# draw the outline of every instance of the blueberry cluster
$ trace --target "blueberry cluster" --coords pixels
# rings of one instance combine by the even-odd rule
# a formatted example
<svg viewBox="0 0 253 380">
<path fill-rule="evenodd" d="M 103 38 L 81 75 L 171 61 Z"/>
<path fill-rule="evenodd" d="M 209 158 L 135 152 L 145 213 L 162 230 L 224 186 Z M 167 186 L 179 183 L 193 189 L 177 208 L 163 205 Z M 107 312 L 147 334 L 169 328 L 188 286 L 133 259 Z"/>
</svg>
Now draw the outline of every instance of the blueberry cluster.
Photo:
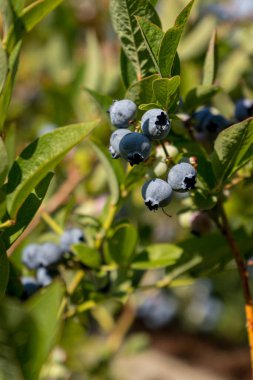
<svg viewBox="0 0 253 380">
<path fill-rule="evenodd" d="M 41 287 L 45 287 L 52 283 L 53 279 L 59 274 L 59 269 L 58 271 L 59 264 L 63 263 L 66 258 L 66 254 L 71 254 L 71 245 L 85 241 L 84 234 L 80 228 L 72 228 L 64 231 L 60 238 L 60 243 L 56 244 L 51 242 L 46 242 L 41 244 L 33 243 L 26 246 L 22 252 L 22 262 L 29 270 L 33 270 L 35 273 L 35 277 L 30 276 L 21 278 L 21 282 L 24 288 L 24 295 L 29 296 Z"/>
<path fill-rule="evenodd" d="M 167 113 L 161 109 L 156 108 L 145 112 L 141 120 L 141 133 L 137 132 L 132 132 L 128 129 L 133 121 L 137 111 L 137 106 L 131 100 L 126 99 L 118 101 L 115 101 L 110 108 L 109 112 L 112 125 L 118 129 L 111 134 L 109 151 L 110 151 L 113 159 L 121 157 L 129 162 L 131 166 L 138 164 L 148 159 L 150 155 L 152 146 L 151 144 L 152 140 L 162 140 L 167 136 L 170 130 L 170 122 Z"/>
<path fill-rule="evenodd" d="M 110 138 L 110 144 L 109 151 L 114 159 L 121 157 L 129 162 L 131 166 L 138 164 L 148 159 L 150 155 L 152 141 L 159 141 L 165 139 L 169 133 L 171 126 L 169 117 L 164 110 L 157 108 L 151 109 L 145 112 L 142 117 L 140 123 L 141 132 L 131 132 L 128 128 L 133 122 L 137 109 L 135 103 L 130 100 L 126 100 L 115 101 L 110 108 L 109 112 L 112 125 L 117 128 L 112 134 Z M 145 183 L 142 188 L 142 196 L 147 207 L 151 210 L 156 210 L 160 207 L 162 208 L 168 205 L 172 199 L 173 191 L 181 192 L 185 192 L 195 187 L 196 179 L 196 170 L 190 163 L 182 162 L 172 167 L 168 175 L 167 181 L 157 178 L 152 179 Z"/>
</svg>

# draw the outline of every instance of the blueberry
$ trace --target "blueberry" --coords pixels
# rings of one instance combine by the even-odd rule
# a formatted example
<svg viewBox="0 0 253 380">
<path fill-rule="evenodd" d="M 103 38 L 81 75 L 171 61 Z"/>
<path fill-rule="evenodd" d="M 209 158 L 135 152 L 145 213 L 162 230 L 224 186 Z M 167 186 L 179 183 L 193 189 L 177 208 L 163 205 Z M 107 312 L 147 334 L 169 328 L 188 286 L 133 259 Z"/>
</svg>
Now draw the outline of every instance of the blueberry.
<svg viewBox="0 0 253 380">
<path fill-rule="evenodd" d="M 193 114 L 191 118 L 191 121 L 194 133 L 196 139 L 200 141 L 210 140 L 214 140 L 221 131 L 229 126 L 229 122 L 226 118 L 219 114 L 216 109 L 207 107 L 203 107 L 203 108 Z"/>
<path fill-rule="evenodd" d="M 122 138 L 126 135 L 132 132 L 127 129 L 119 129 L 115 131 L 114 131 L 111 136 L 110 139 L 110 145 L 109 150 L 113 158 L 115 159 L 120 157 L 119 145 Z"/>
<path fill-rule="evenodd" d="M 30 296 L 33 294 L 39 289 L 40 285 L 33 277 L 25 276 L 23 277 L 21 277 L 21 282 L 23 286 L 24 290 L 24 295 L 26 296 Z"/>
<path fill-rule="evenodd" d="M 109 110 L 110 118 L 112 125 L 116 127 L 117 128 L 128 128 L 129 126 L 130 121 L 134 119 L 136 114 L 137 108 L 136 104 L 132 101 L 127 99 L 123 99 L 125 100 L 116 101 L 112 104 Z"/>
<path fill-rule="evenodd" d="M 253 116 L 253 101 L 249 99 L 241 99 L 237 101 L 235 107 L 235 117 L 238 121 L 242 121 L 248 118 Z"/>
<path fill-rule="evenodd" d="M 196 179 L 196 171 L 192 165 L 188 163 L 183 162 L 173 166 L 169 172 L 168 177 L 168 182 L 171 186 L 173 190 L 180 192 L 185 192 L 195 187 Z"/>
<path fill-rule="evenodd" d="M 142 188 L 142 196 L 146 205 L 149 209 L 150 210 L 156 210 L 160 207 L 164 207 L 168 205 L 170 202 L 172 197 L 173 191 L 170 185 L 165 181 L 161 179 L 157 178 L 156 179 L 152 179 L 145 183 Z"/>
<path fill-rule="evenodd" d="M 198 212 L 194 212 L 191 216 L 191 222 L 190 220 L 191 226 L 191 233 L 199 237 L 212 231 L 212 222 L 210 218 L 207 213 L 196 211 Z"/>
<path fill-rule="evenodd" d="M 65 252 L 69 252 L 70 250 L 71 245 L 80 243 L 85 241 L 85 237 L 83 232 L 82 229 L 78 228 L 70 228 L 72 229 L 65 230 L 61 237 L 60 242 L 61 249 Z"/>
<path fill-rule="evenodd" d="M 60 262 L 63 257 L 64 252 L 61 247 L 56 244 L 49 242 L 47 242 L 40 245 L 40 258 L 39 258 L 41 266 L 45 267 L 49 267 L 55 265 L 56 265 Z"/>
<path fill-rule="evenodd" d="M 37 282 L 39 285 L 44 287 L 49 285 L 51 284 L 56 273 L 51 271 L 47 268 L 43 267 L 40 267 L 37 271 L 36 276 Z"/>
<path fill-rule="evenodd" d="M 39 267 L 40 263 L 40 245 L 38 244 L 29 244 L 23 249 L 22 254 L 22 263 L 28 267 L 30 269 L 36 269 Z"/>
<path fill-rule="evenodd" d="M 167 113 L 161 109 L 151 109 L 144 113 L 141 120 L 141 124 L 142 132 L 148 137 L 152 140 L 160 140 L 165 138 L 168 134 L 170 130 L 170 122 Z"/>
<path fill-rule="evenodd" d="M 148 158 L 150 154 L 151 148 L 151 143 L 147 136 L 144 135 L 140 133 L 134 132 L 131 133 L 126 135 L 121 139 L 119 146 L 120 154 L 120 156 L 123 158 L 127 160 L 130 164 L 132 166 L 135 164 L 140 164 L 138 163 L 142 162 Z"/>
</svg>

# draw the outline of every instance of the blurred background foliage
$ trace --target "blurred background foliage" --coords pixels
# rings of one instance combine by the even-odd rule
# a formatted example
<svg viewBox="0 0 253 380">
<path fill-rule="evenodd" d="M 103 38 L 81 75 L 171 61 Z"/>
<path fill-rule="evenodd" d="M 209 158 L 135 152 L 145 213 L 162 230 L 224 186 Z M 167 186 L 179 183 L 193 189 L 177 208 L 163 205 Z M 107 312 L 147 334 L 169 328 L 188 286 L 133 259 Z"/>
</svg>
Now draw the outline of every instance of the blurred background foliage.
<svg viewBox="0 0 253 380">
<path fill-rule="evenodd" d="M 57 336 L 56 345 L 42 370 L 41 379 L 125 379 L 114 373 L 116 360 L 121 356 L 135 354 L 155 344 L 157 336 L 162 332 L 165 340 L 178 339 L 174 331 L 180 332 L 189 348 L 184 350 L 186 359 L 194 361 L 189 354 L 191 346 L 185 337 L 193 336 L 215 343 L 215 347 L 233 350 L 246 347 L 246 335 L 244 329 L 243 301 L 237 273 L 232 264 L 223 273 L 210 273 L 204 269 L 202 279 L 196 281 L 192 279 L 162 291 L 148 289 L 148 285 L 154 282 L 162 269 L 148 272 L 144 282 L 148 290 L 133 295 L 121 315 L 119 301 L 106 300 L 94 308 L 90 305 L 73 318 L 67 316 Z M 104 94 L 102 101 L 106 110 L 113 99 L 122 99 L 125 89 L 120 75 L 119 44 L 111 24 L 108 7 L 109 0 L 64 0 L 62 4 L 30 33 L 25 37 L 17 79 L 7 121 L 6 134 L 10 162 L 23 149 L 26 144 L 49 130 L 81 120 L 92 120 L 99 116 L 102 122 L 92 134 L 107 147 L 111 128 L 106 115 L 94 98 L 94 93 Z M 216 83 L 223 89 L 212 98 L 212 103 L 223 115 L 232 120 L 234 116 L 234 102 L 243 97 L 253 98 L 253 7 L 250 1 L 202 1 L 196 1 L 179 49 L 179 55 L 181 59 L 181 92 L 182 96 L 201 82 L 203 62 L 213 29 L 217 27 L 219 65 Z M 70 153 L 58 167 L 45 201 L 53 218 L 61 227 L 76 225 L 83 226 L 87 237 L 95 235 L 96 227 L 94 218 L 99 217 L 107 200 L 108 188 L 107 171 L 89 143 L 82 143 Z M 206 247 L 206 254 L 211 255 L 216 247 L 208 237 L 199 238 L 191 236 L 189 219 L 181 212 L 189 206 L 189 198 L 174 199 L 169 212 L 175 217 L 169 218 L 160 212 L 150 215 L 143 204 L 138 187 L 126 200 L 119 216 L 131 220 L 138 229 L 140 246 L 162 242 L 203 241 L 202 247 Z M 250 234 L 253 230 L 252 162 L 248 166 L 249 176 L 244 184 L 229 190 L 229 200 L 226 205 L 233 228 Z M 30 242 L 58 239 L 48 224 L 43 220 L 34 228 L 29 230 L 26 237 L 13 251 L 11 259 L 15 265 L 15 270 L 24 271 L 20 262 L 21 249 Z M 176 16 L 188 1 L 182 0 L 159 0 L 156 7 L 165 29 L 173 25 Z M 247 378 L 247 352 L 244 364 L 239 363 L 235 370 L 232 366 L 213 368 L 222 374 L 242 379 Z M 57 197 L 57 192 L 64 182 L 71 185 L 72 180 L 77 182 L 62 203 Z M 183 351 L 171 349 L 174 354 L 184 355 Z M 8 292 L 11 296 L 14 292 L 10 283 Z M 75 301 L 83 297 L 77 293 Z M 205 363 L 210 369 L 216 365 Z M 163 344 L 157 344 L 162 351 Z"/>
</svg>

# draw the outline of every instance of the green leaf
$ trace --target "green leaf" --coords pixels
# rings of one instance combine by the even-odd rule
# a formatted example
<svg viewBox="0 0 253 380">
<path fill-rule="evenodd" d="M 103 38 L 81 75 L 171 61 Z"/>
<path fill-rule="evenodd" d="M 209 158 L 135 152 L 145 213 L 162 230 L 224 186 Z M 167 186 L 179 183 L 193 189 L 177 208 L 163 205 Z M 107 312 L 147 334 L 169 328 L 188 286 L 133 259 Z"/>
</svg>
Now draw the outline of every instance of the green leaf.
<svg viewBox="0 0 253 380">
<path fill-rule="evenodd" d="M 76 124 L 56 129 L 50 133 L 44 135 L 36 140 L 25 149 L 15 161 L 9 173 L 8 180 L 5 189 L 6 194 L 7 208 L 10 218 L 15 219 L 18 211 L 29 195 L 37 185 L 45 176 L 50 171 L 61 161 L 68 151 L 72 149 L 77 144 L 81 142 L 92 130 L 97 125 L 97 121 L 93 122 Z"/>
<path fill-rule="evenodd" d="M 15 49 L 10 53 L 9 58 L 8 72 L 2 92 L 0 95 L 0 131 L 2 131 L 6 117 L 7 117 L 8 110 L 12 94 L 15 78 L 18 66 L 19 61 L 19 57 L 21 46 L 21 41 L 20 43 L 16 45 Z"/>
<path fill-rule="evenodd" d="M 26 309 L 39 327 L 39 338 L 38 336 L 36 351 L 32 362 L 34 378 L 35 380 L 38 376 L 41 368 L 48 356 L 56 340 L 60 328 L 59 313 L 60 307 L 63 299 L 64 289 L 62 284 L 55 282 L 41 292 L 30 298 L 25 305 Z"/>
<path fill-rule="evenodd" d="M 4 183 L 8 170 L 8 155 L 6 150 L 5 145 L 1 137 L 0 138 L 0 186 Z"/>
<path fill-rule="evenodd" d="M 138 185 L 138 182 L 143 178 L 144 178 L 147 172 L 147 168 L 145 164 L 141 165 L 134 165 L 127 173 L 123 184 L 124 188 L 128 193 L 134 186 Z"/>
<path fill-rule="evenodd" d="M 5 82 L 8 70 L 8 62 L 7 55 L 4 49 L 3 50 L 1 43 L 0 45 L 0 93 L 1 93 Z"/>
<path fill-rule="evenodd" d="M 197 210 L 209 210 L 213 208 L 217 202 L 217 198 L 214 196 L 206 192 L 205 192 L 201 189 L 197 189 L 193 191 L 190 193 L 192 200 Z"/>
<path fill-rule="evenodd" d="M 77 256 L 78 260 L 86 266 L 92 268 L 98 269 L 100 267 L 101 263 L 101 255 L 99 251 L 84 244 L 76 244 L 71 246 L 71 249 L 76 256 Z"/>
<path fill-rule="evenodd" d="M 180 78 L 179 76 L 175 76 L 169 79 L 167 78 L 162 79 L 158 79 L 153 82 L 153 90 L 156 97 L 156 98 L 165 110 L 167 110 L 172 99 L 172 97 L 176 92 L 178 89 L 180 85 Z"/>
<path fill-rule="evenodd" d="M 2 234 L 2 238 L 6 247 L 8 249 L 23 232 L 27 227 L 33 218 L 37 211 L 41 205 L 50 184 L 53 174 L 52 172 L 49 172 L 39 183 L 34 190 L 27 198 L 20 208 L 17 214 L 16 219 L 16 223 L 12 226 L 5 230 Z"/>
<path fill-rule="evenodd" d="M 147 49 L 152 59 L 155 66 L 157 72 L 160 74 L 159 61 L 159 50 L 164 34 L 164 33 L 161 28 L 160 28 L 156 25 L 148 21 L 146 18 L 142 17 L 136 17 L 139 26 L 145 43 Z"/>
<path fill-rule="evenodd" d="M 19 17 L 16 21 L 14 25 L 10 28 L 7 38 L 6 44 L 7 50 L 10 53 L 17 43 L 22 39 L 24 34 L 30 31 L 42 20 L 60 4 L 63 0 L 37 0 L 28 6 L 21 12 Z"/>
<path fill-rule="evenodd" d="M 124 171 L 120 161 L 118 160 L 113 160 L 107 148 L 102 144 L 98 141 L 92 140 L 90 143 L 95 151 L 98 157 L 103 165 L 107 175 L 108 184 L 110 191 L 111 197 L 111 201 L 114 205 L 117 203 L 120 197 L 120 186 L 123 180 L 124 176 Z"/>
<path fill-rule="evenodd" d="M 141 79 L 154 71 L 154 67 L 153 62 L 148 53 L 138 25 L 135 16 L 142 16 L 151 21 L 155 24 L 160 26 L 160 20 L 153 6 L 146 0 L 111 0 L 110 5 L 111 16 L 113 25 L 121 41 L 122 48 L 123 48 L 126 55 L 133 65 L 135 69 L 138 79 Z"/>
<path fill-rule="evenodd" d="M 137 77 L 134 66 L 133 66 L 131 61 L 129 60 L 124 52 L 125 51 L 121 48 L 120 54 L 120 58 L 121 74 L 123 82 L 126 88 L 128 88 L 132 83 L 137 81 Z"/>
<path fill-rule="evenodd" d="M 217 57 L 217 34 L 215 29 L 214 31 L 211 38 L 206 56 L 204 66 L 203 85 L 212 85 L 214 82 L 217 70 L 217 64 L 218 66 Z"/>
<path fill-rule="evenodd" d="M 158 0 L 149 0 L 150 3 L 155 7 L 157 3 Z"/>
<path fill-rule="evenodd" d="M 183 251 L 182 248 L 172 244 L 166 244 L 160 243 L 162 244 L 154 244 L 146 247 L 144 252 L 140 253 L 135 259 L 131 266 L 134 269 L 143 270 L 150 269 L 154 269 L 166 267 L 175 264 L 180 257 Z"/>
<path fill-rule="evenodd" d="M 105 245 L 107 254 L 112 260 L 121 266 L 127 265 L 131 260 L 134 254 L 137 243 L 138 237 L 137 229 L 132 225 L 126 223 L 118 226 L 111 232 L 107 240 Z"/>
<path fill-rule="evenodd" d="M 214 151 L 211 156 L 211 160 L 216 178 L 219 185 L 221 187 L 223 183 L 227 180 L 238 170 L 245 164 L 253 159 L 253 120 L 252 118 L 231 126 L 220 133 L 215 141 L 214 147 Z"/>
<path fill-rule="evenodd" d="M 85 87 L 85 91 L 90 95 L 94 102 L 99 108 L 102 111 L 106 113 L 109 109 L 113 102 L 113 98 L 107 95 L 103 95 L 93 90 L 86 88 Z"/>
<path fill-rule="evenodd" d="M 0 305 L 0 376 L 1 380 L 7 380 L 11 379 L 20 380 L 38 380 L 38 376 L 35 375 L 34 370 L 34 361 L 40 347 L 40 343 L 38 327 L 31 315 L 27 312 L 16 302 L 4 300 Z M 45 319 L 45 310 L 49 311 L 48 306 L 42 311 L 42 315 Z"/>
<path fill-rule="evenodd" d="M 7 257 L 6 250 L 2 242 L 2 240 L 0 240 L 0 300 L 5 294 L 9 278 L 9 262 Z"/>
<path fill-rule="evenodd" d="M 199 106 L 209 102 L 212 97 L 217 94 L 218 91 L 220 91 L 220 87 L 212 85 L 200 85 L 195 88 L 191 90 L 190 90 L 185 99 L 184 106 L 188 111 L 189 112 L 193 111 L 194 110 Z"/>
<path fill-rule="evenodd" d="M 154 108 L 159 108 L 160 104 L 156 103 L 149 103 L 147 104 L 141 104 L 138 108 L 142 111 L 147 111 Z"/>
<path fill-rule="evenodd" d="M 3 16 L 4 26 L 4 34 L 5 36 L 11 26 L 14 22 L 14 20 L 16 21 L 20 13 L 24 6 L 24 0 L 0 0 L 0 12 L 1 12 Z"/>
<path fill-rule="evenodd" d="M 153 91 L 152 85 L 154 80 L 158 79 L 160 77 L 157 75 L 153 75 L 137 82 L 132 84 L 128 89 L 126 93 L 125 98 L 130 99 L 136 103 L 136 104 L 149 103 L 155 102 L 155 97 Z"/>
<path fill-rule="evenodd" d="M 194 0 L 192 0 L 181 12 L 176 19 L 174 26 L 167 31 L 163 37 L 159 51 L 159 65 L 161 74 L 163 77 L 167 77 L 171 76 L 172 67 L 176 54 L 177 50 L 184 28 L 189 16 Z"/>
</svg>

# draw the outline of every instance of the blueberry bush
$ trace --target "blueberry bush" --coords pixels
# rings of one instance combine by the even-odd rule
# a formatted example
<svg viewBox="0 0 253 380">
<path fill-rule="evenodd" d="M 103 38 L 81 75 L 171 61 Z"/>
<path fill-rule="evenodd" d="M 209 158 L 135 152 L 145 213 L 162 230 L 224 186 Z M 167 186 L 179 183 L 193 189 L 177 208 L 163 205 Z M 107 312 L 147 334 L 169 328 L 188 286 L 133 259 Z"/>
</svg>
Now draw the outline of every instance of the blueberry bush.
<svg viewBox="0 0 253 380">
<path fill-rule="evenodd" d="M 108 364 L 125 342 L 125 337 L 135 318 L 146 316 L 148 325 L 154 327 L 171 319 L 179 305 L 171 293 L 181 287 L 193 286 L 203 279 L 215 279 L 216 292 L 225 298 L 241 289 L 227 304 L 231 306 L 224 320 L 228 330 L 237 318 L 241 320 L 237 335 L 247 334 L 250 349 L 249 366 L 253 367 L 253 302 L 250 282 L 251 258 L 253 247 L 252 233 L 253 111 L 252 48 L 240 33 L 230 42 L 228 36 L 236 19 L 224 25 L 215 18 L 215 9 L 209 4 L 203 9 L 192 0 L 188 4 L 183 1 L 162 5 L 154 0 L 109 0 L 110 26 L 103 20 L 104 9 L 102 5 L 96 25 L 86 30 L 90 15 L 86 2 L 70 2 L 59 0 L 0 0 L 2 30 L 0 50 L 0 247 L 0 379 L 76 379 L 79 373 L 84 378 L 109 379 Z M 115 32 L 120 45 L 119 62 L 115 63 L 115 45 L 108 47 L 104 39 L 106 33 L 113 36 Z M 168 28 L 162 27 L 163 9 L 173 10 L 175 18 Z M 205 327 L 220 304 L 210 298 Z M 142 301 L 149 290 L 159 292 L 158 298 Z M 86 48 L 84 63 L 81 49 L 84 30 Z M 105 58 L 103 62 L 99 43 L 103 46 Z M 197 291 L 192 297 L 198 309 Z M 246 25 L 243 33 L 253 29 Z M 89 355 L 90 346 L 96 357 Z M 98 329 L 101 335 L 93 338 Z"/>
</svg>

